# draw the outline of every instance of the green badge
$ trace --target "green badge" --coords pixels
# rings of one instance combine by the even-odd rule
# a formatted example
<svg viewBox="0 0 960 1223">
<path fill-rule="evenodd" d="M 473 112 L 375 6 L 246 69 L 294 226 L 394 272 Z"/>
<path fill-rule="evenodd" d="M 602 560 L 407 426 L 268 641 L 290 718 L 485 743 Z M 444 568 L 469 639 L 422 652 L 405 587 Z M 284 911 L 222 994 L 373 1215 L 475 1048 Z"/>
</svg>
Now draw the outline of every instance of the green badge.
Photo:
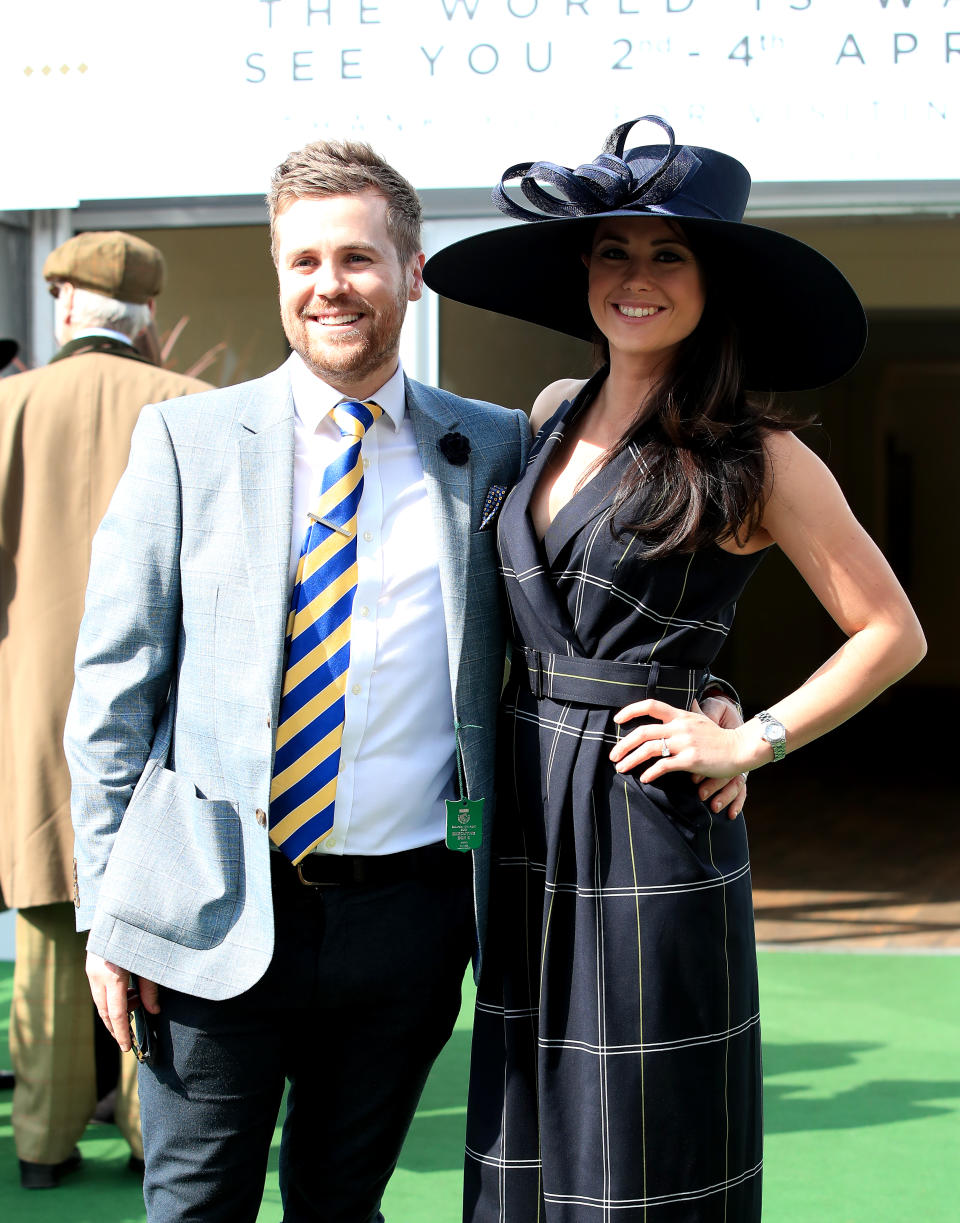
<svg viewBox="0 0 960 1223">
<path fill-rule="evenodd" d="M 447 824 L 446 845 L 449 850 L 465 851 L 479 849 L 482 841 L 482 825 L 484 798 L 473 800 L 463 798 L 446 801 Z"/>
</svg>

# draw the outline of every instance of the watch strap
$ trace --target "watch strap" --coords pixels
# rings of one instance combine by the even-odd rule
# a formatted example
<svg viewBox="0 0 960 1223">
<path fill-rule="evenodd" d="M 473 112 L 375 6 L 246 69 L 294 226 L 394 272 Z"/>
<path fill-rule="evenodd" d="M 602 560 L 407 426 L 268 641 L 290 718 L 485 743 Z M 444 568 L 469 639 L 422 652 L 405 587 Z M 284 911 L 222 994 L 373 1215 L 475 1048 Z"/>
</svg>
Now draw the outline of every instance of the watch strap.
<svg viewBox="0 0 960 1223">
<path fill-rule="evenodd" d="M 764 738 L 772 747 L 774 763 L 782 760 L 786 753 L 786 729 L 780 721 L 767 711 L 763 710 L 757 713 L 758 720 L 766 727 L 776 728 L 781 732 L 773 737 L 764 734 Z"/>
</svg>

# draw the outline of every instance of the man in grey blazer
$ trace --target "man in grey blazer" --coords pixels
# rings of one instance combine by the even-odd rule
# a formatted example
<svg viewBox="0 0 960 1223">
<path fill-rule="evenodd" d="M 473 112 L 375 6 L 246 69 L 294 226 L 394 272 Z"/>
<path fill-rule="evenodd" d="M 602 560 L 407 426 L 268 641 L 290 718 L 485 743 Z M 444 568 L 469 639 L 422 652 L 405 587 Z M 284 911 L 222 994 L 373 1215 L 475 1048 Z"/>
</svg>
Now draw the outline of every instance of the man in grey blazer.
<svg viewBox="0 0 960 1223">
<path fill-rule="evenodd" d="M 320 142 L 291 155 L 275 172 L 269 200 L 283 324 L 293 353 L 284 366 L 258 381 L 145 408 L 133 437 L 130 462 L 95 540 L 66 739 L 72 777 L 77 928 L 88 929 L 88 975 L 100 1014 L 124 1050 L 130 1048 L 127 987 L 138 988 L 150 1050 L 140 1075 L 149 1220 L 254 1220 L 285 1079 L 290 1085 L 280 1164 L 284 1219 L 360 1223 L 383 1219 L 378 1206 L 430 1066 L 453 1028 L 467 959 L 483 938 L 493 802 L 493 738 L 505 647 L 493 524 L 503 493 L 519 476 L 529 439 L 525 415 L 451 395 L 404 378 L 397 354 L 406 305 L 421 295 L 420 207 L 410 184 L 364 145 Z M 291 845 L 272 782 L 282 694 L 291 684 L 284 641 L 290 607 L 308 580 L 297 559 L 311 521 L 326 547 L 349 541 L 356 555 L 351 583 L 329 596 L 347 600 L 347 621 L 327 641 L 340 651 L 338 741 L 326 787 L 331 824 Z M 374 406 L 356 461 L 363 483 L 354 521 L 338 525 L 316 508 L 345 443 L 331 413 L 344 399 Z M 472 853 L 446 848 L 464 840 L 463 812 Z"/>
</svg>

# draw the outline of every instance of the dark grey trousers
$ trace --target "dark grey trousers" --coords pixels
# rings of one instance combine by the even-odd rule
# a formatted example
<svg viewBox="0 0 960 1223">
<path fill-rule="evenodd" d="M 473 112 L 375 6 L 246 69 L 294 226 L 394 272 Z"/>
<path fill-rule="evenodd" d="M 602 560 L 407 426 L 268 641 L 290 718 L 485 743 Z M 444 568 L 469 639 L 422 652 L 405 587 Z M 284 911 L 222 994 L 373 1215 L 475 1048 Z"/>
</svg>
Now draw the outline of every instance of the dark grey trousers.
<svg viewBox="0 0 960 1223">
<path fill-rule="evenodd" d="M 379 1223 L 381 1195 L 395 1166 L 430 1067 L 450 1035 L 459 1010 L 461 985 L 474 935 L 468 857 L 452 854 L 432 876 L 388 884 L 306 889 L 285 868 L 274 884 L 276 943 L 273 961 L 261 982 L 241 996 L 216 1003 L 164 989 L 155 1023 L 156 1063 L 139 1071 L 146 1168 L 144 1191 L 149 1223 L 253 1223 L 260 1207 L 268 1155 L 286 1079 L 290 1084 L 280 1152 L 280 1181 L 285 1223 Z"/>
</svg>

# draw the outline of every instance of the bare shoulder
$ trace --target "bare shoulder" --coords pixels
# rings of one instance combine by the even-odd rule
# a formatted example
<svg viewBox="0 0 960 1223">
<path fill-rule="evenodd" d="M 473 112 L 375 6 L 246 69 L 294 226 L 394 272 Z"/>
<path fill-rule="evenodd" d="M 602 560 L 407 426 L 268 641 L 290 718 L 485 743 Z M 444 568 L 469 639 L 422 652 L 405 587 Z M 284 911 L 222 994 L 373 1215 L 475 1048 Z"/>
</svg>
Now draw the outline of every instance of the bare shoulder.
<svg viewBox="0 0 960 1223">
<path fill-rule="evenodd" d="M 565 400 L 572 400 L 586 383 L 587 379 L 564 378 L 551 383 L 539 393 L 532 407 L 530 417 L 531 430 L 535 434 Z"/>
<path fill-rule="evenodd" d="M 771 431 L 764 436 L 764 447 L 768 467 L 767 478 L 769 495 L 789 499 L 797 493 L 808 494 L 811 487 L 834 482 L 828 467 L 810 448 L 793 433 L 788 431 Z"/>
<path fill-rule="evenodd" d="M 856 525 L 853 514 L 836 479 L 825 462 L 801 440 L 790 432 L 772 432 L 764 439 L 767 457 L 767 495 L 761 524 L 786 551 L 796 536 L 825 539 L 852 529 Z"/>
<path fill-rule="evenodd" d="M 775 465 L 782 465 L 787 464 L 794 460 L 804 452 L 812 455 L 812 451 L 792 431 L 771 429 L 765 432 L 763 436 L 763 443 L 765 452 L 770 462 Z"/>
</svg>

